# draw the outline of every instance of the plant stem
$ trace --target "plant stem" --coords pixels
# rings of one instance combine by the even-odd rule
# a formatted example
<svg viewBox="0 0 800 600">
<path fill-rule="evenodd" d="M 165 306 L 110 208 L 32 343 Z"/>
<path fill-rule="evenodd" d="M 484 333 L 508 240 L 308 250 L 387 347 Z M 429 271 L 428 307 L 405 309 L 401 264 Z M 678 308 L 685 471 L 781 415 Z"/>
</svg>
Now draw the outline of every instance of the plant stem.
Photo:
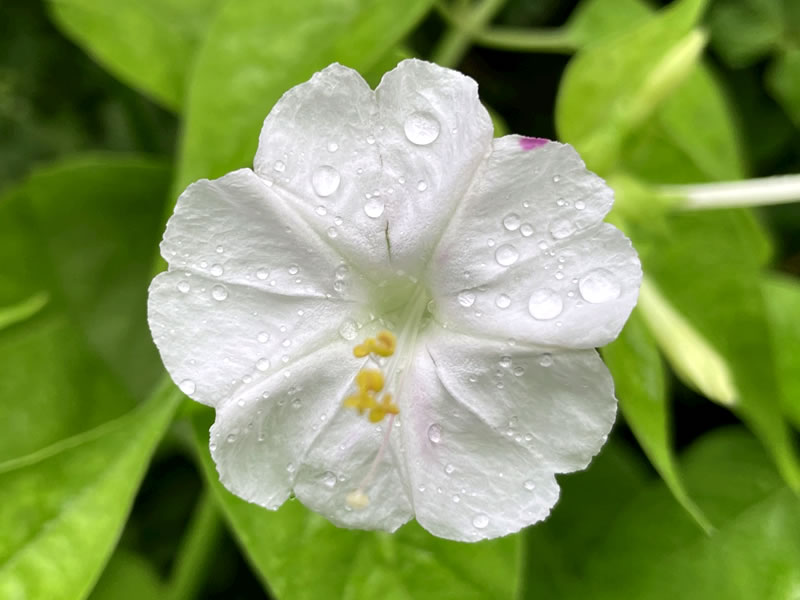
<svg viewBox="0 0 800 600">
<path fill-rule="evenodd" d="M 497 49 L 524 52 L 534 52 L 568 54 L 574 53 L 578 48 L 577 42 L 573 40 L 570 31 L 565 27 L 546 29 L 539 29 L 500 27 L 483 29 L 474 36 L 474 44 Z"/>
<path fill-rule="evenodd" d="M 742 181 L 687 185 L 675 185 L 659 186 L 659 191 L 671 196 L 678 197 L 684 200 L 676 205 L 685 210 L 699 210 L 780 204 L 800 201 L 800 174 L 794 174 L 751 179 Z"/>
<path fill-rule="evenodd" d="M 444 7 L 439 6 L 440 13 L 444 15 L 450 26 L 432 53 L 431 60 L 441 66 L 453 67 L 458 64 L 471 44 L 473 39 L 477 34 L 494 16 L 502 7 L 506 0 L 483 0 L 462 18 L 451 15 Z"/>
<path fill-rule="evenodd" d="M 214 500 L 210 492 L 205 490 L 198 501 L 180 548 L 167 587 L 165 600 L 193 600 L 197 594 L 216 551 L 223 528 L 222 520 Z"/>
</svg>

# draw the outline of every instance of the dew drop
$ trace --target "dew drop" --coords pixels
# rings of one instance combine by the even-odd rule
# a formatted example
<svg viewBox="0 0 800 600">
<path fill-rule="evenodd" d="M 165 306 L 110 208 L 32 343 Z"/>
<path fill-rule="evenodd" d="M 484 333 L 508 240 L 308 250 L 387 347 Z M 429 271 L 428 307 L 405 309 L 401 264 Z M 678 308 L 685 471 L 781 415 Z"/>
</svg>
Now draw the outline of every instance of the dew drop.
<svg viewBox="0 0 800 600">
<path fill-rule="evenodd" d="M 509 231 L 515 231 L 520 228 L 520 217 L 514 213 L 509 213 L 503 220 L 503 224 L 505 228 Z"/>
<path fill-rule="evenodd" d="M 460 501 L 460 497 L 458 494 L 454 494 L 452 497 L 452 501 L 455 503 L 459 503 Z"/>
<path fill-rule="evenodd" d="M 339 187 L 341 178 L 339 172 L 333 167 L 329 165 L 322 165 L 315 169 L 312 174 L 311 179 L 312 186 L 316 194 L 321 197 L 327 197 L 333 194 Z"/>
<path fill-rule="evenodd" d="M 217 253 L 221 253 L 220 254 L 224 252 L 224 250 L 223 246 L 219 245 L 215 249 Z"/>
<path fill-rule="evenodd" d="M 571 235 L 575 232 L 575 226 L 573 222 L 565 218 L 556 218 L 550 224 L 549 229 L 550 233 L 554 239 L 563 239 Z"/>
<path fill-rule="evenodd" d="M 187 293 L 191 290 L 190 285 L 187 281 L 183 280 L 180 280 L 177 285 L 177 289 L 182 293 Z"/>
<path fill-rule="evenodd" d="M 615 299 L 620 296 L 621 288 L 617 279 L 610 271 L 601 268 L 593 270 L 580 279 L 578 286 L 580 294 L 587 302 L 595 304 L 607 302 Z"/>
<path fill-rule="evenodd" d="M 549 353 L 545 353 L 540 356 L 538 361 L 539 365 L 546 368 L 552 366 L 553 362 L 553 356 Z"/>
<path fill-rule="evenodd" d="M 533 491 L 536 487 L 534 482 L 530 480 L 528 480 L 523 483 L 525 489 L 529 491 Z"/>
<path fill-rule="evenodd" d="M 327 145 L 327 150 L 332 153 L 338 151 L 339 147 L 337 143 L 335 142 L 329 142 Z"/>
<path fill-rule="evenodd" d="M 228 296 L 228 291 L 224 286 L 220 285 L 216 285 L 212 287 L 211 293 L 213 298 L 218 301 L 224 301 Z"/>
<path fill-rule="evenodd" d="M 329 488 L 333 488 L 337 482 L 337 477 L 333 472 L 329 471 L 323 474 L 322 480 L 324 485 Z"/>
<path fill-rule="evenodd" d="M 416 145 L 428 145 L 435 141 L 438 137 L 440 132 L 440 125 L 437 119 L 429 113 L 425 112 L 414 112 L 405 119 L 404 126 L 404 131 L 406 136 L 409 141 Z"/>
<path fill-rule="evenodd" d="M 357 324 L 351 319 L 347 319 L 343 321 L 338 330 L 340 336 L 345 340 L 350 341 L 356 338 L 358 331 Z"/>
<path fill-rule="evenodd" d="M 497 296 L 495 303 L 497 307 L 503 309 L 508 308 L 511 303 L 510 297 L 505 294 L 501 294 Z"/>
<path fill-rule="evenodd" d="M 268 342 L 270 338 L 270 334 L 266 332 L 262 332 L 258 334 L 257 338 L 258 342 L 263 344 Z"/>
<path fill-rule="evenodd" d="M 513 369 L 513 374 L 518 377 L 523 375 L 525 371 L 523 366 L 518 366 Z"/>
<path fill-rule="evenodd" d="M 179 385 L 180 390 L 185 394 L 189 395 L 195 392 L 196 386 L 194 382 L 190 379 L 186 379 L 181 381 Z"/>
<path fill-rule="evenodd" d="M 555 175 L 552 177 L 552 181 L 555 183 L 558 183 L 561 179 L 560 175 Z"/>
<path fill-rule="evenodd" d="M 269 270 L 264 268 L 261 268 L 257 270 L 256 275 L 259 280 L 266 280 L 269 276 Z"/>
<path fill-rule="evenodd" d="M 512 357 L 506 355 L 501 357 L 499 361 L 499 365 L 504 368 L 507 368 L 511 366 L 512 362 Z"/>
<path fill-rule="evenodd" d="M 294 264 L 293 264 L 289 266 L 287 270 L 290 275 L 297 275 L 300 269 L 299 269 L 298 265 Z"/>
<path fill-rule="evenodd" d="M 451 475 L 455 470 L 455 467 L 451 464 L 447 464 L 444 469 L 444 470 L 447 475 Z"/>
<path fill-rule="evenodd" d="M 295 468 L 294 464 L 290 462 L 290 463 L 287 464 L 286 469 L 289 474 L 294 473 L 295 469 Z"/>
<path fill-rule="evenodd" d="M 338 235 L 338 230 L 333 226 L 332 226 L 327 229 L 327 234 L 331 239 L 335 239 Z"/>
<path fill-rule="evenodd" d="M 224 271 L 223 267 L 219 264 L 215 264 L 211 266 L 210 271 L 211 275 L 218 277 L 222 275 Z"/>
<path fill-rule="evenodd" d="M 343 221 L 342 217 L 338 216 L 337 215 L 334 219 L 335 226 L 336 225 L 342 225 Z"/>
<path fill-rule="evenodd" d="M 552 289 L 546 288 L 542 288 L 532 293 L 529 300 L 528 308 L 531 315 L 538 320 L 548 320 L 557 317 L 563 311 L 563 301 L 560 295 Z"/>
<path fill-rule="evenodd" d="M 300 399 L 296 398 L 292 400 L 291 404 L 292 408 L 297 409 L 301 408 L 302 403 Z"/>
<path fill-rule="evenodd" d="M 376 140 L 374 136 L 370 135 L 368 136 L 367 136 L 366 140 L 369 145 L 371 145 L 375 144 Z"/>
<path fill-rule="evenodd" d="M 482 529 L 488 526 L 489 522 L 488 516 L 482 513 L 475 516 L 472 521 L 473 526 L 478 529 Z"/>
<path fill-rule="evenodd" d="M 528 223 L 525 223 L 520 226 L 520 232 L 523 237 L 529 237 L 534 233 L 534 229 L 532 225 Z"/>
<path fill-rule="evenodd" d="M 283 161 L 277 160 L 273 165 L 273 169 L 277 172 L 284 172 L 286 167 L 285 163 Z"/>
<path fill-rule="evenodd" d="M 469 290 L 464 290 L 459 293 L 457 297 L 459 304 L 463 307 L 467 308 L 471 307 L 474 303 L 476 299 L 476 294 Z"/>
<path fill-rule="evenodd" d="M 364 206 L 364 211 L 368 217 L 373 218 L 378 218 L 383 214 L 384 210 L 384 205 L 383 201 L 379 198 L 372 197 Z"/>
<path fill-rule="evenodd" d="M 505 244 L 499 247 L 498 247 L 495 253 L 495 258 L 498 264 L 505 267 L 512 265 L 519 259 L 519 253 L 515 247 L 509 244 Z"/>
<path fill-rule="evenodd" d="M 260 371 L 267 371 L 270 367 L 270 362 L 268 359 L 264 358 L 260 358 L 256 363 L 256 368 Z"/>
<path fill-rule="evenodd" d="M 577 210 L 584 210 L 586 207 L 586 203 L 582 200 L 577 200 L 574 205 Z"/>
<path fill-rule="evenodd" d="M 228 444 L 234 443 L 236 440 L 236 434 L 232 433 L 227 435 L 226 440 Z"/>
<path fill-rule="evenodd" d="M 426 182 L 422 180 L 420 180 L 417 185 L 417 190 L 421 192 L 426 190 L 428 186 Z"/>
<path fill-rule="evenodd" d="M 438 444 L 441 440 L 442 429 L 440 425 L 436 424 L 432 424 L 428 429 L 427 435 L 429 440 L 433 443 Z"/>
</svg>

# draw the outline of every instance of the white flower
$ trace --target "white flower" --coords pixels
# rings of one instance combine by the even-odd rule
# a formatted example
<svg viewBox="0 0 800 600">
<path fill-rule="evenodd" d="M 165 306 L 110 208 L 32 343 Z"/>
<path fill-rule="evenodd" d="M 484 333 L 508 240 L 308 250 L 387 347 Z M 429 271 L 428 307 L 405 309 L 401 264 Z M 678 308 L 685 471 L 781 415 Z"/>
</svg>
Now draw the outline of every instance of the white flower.
<svg viewBox="0 0 800 600">
<path fill-rule="evenodd" d="M 301 502 L 341 526 L 392 531 L 413 517 L 434 535 L 466 542 L 508 534 L 546 517 L 560 492 L 553 474 L 583 469 L 605 441 L 617 411 L 611 377 L 594 349 L 615 339 L 635 303 L 641 279 L 640 262 L 626 237 L 602 220 L 612 204 L 612 193 L 568 145 L 515 135 L 493 140 L 490 118 L 478 99 L 476 82 L 461 73 L 409 59 L 387 74 L 374 92 L 355 71 L 335 64 L 285 94 L 265 120 L 253 168 L 194 183 L 181 195 L 160 247 L 170 269 L 156 277 L 150 289 L 149 322 L 166 368 L 186 395 L 217 410 L 210 445 L 224 486 L 244 499 L 275 510 L 293 493 Z"/>
</svg>

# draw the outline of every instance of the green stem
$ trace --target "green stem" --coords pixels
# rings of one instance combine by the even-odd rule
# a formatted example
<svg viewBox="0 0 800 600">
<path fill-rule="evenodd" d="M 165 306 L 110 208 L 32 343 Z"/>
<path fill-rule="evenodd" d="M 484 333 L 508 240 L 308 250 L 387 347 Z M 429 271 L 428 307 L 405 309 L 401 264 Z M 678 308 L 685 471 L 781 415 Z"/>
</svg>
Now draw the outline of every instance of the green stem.
<svg viewBox="0 0 800 600">
<path fill-rule="evenodd" d="M 458 64 L 468 49 L 477 33 L 487 24 L 502 7 L 506 0 L 483 0 L 463 17 L 452 15 L 447 9 L 440 5 L 438 7 L 440 12 L 448 22 L 449 28 L 434 50 L 431 57 L 432 61 L 442 66 L 453 67 Z"/>
<path fill-rule="evenodd" d="M 800 174 L 793 174 L 751 179 L 741 181 L 685 185 L 667 185 L 659 187 L 659 192 L 682 199 L 676 206 L 685 210 L 698 210 L 758 206 L 800 202 Z"/>
<path fill-rule="evenodd" d="M 483 29 L 474 36 L 474 44 L 497 49 L 521 52 L 533 52 L 571 54 L 578 50 L 578 45 L 567 28 L 537 29 L 501 27 Z"/>
<path fill-rule="evenodd" d="M 167 587 L 167 592 L 163 597 L 167 600 L 193 600 L 197 595 L 214 557 L 223 528 L 222 518 L 210 491 L 205 490 L 198 501 L 180 548 Z"/>
</svg>

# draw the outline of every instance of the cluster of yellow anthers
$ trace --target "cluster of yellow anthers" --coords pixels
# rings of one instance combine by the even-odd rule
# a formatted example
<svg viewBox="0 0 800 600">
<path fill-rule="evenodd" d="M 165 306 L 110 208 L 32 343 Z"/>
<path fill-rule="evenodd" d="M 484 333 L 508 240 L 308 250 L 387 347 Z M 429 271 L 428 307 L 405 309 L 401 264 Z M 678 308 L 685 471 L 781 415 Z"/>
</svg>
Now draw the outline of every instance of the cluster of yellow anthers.
<svg viewBox="0 0 800 600">
<path fill-rule="evenodd" d="M 380 370 L 372 368 L 364 368 L 356 375 L 355 382 L 358 388 L 358 393 L 347 397 L 344 402 L 344 406 L 357 409 L 360 415 L 367 411 L 369 421 L 375 423 L 379 422 L 388 414 L 397 415 L 399 410 L 390 393 L 384 393 L 380 400 L 376 397 L 384 388 L 384 376 Z M 390 331 L 382 330 L 373 338 L 368 338 L 362 343 L 355 346 L 353 353 L 358 358 L 363 358 L 371 354 L 383 357 L 389 357 L 394 353 L 396 345 L 396 337 Z"/>
</svg>

